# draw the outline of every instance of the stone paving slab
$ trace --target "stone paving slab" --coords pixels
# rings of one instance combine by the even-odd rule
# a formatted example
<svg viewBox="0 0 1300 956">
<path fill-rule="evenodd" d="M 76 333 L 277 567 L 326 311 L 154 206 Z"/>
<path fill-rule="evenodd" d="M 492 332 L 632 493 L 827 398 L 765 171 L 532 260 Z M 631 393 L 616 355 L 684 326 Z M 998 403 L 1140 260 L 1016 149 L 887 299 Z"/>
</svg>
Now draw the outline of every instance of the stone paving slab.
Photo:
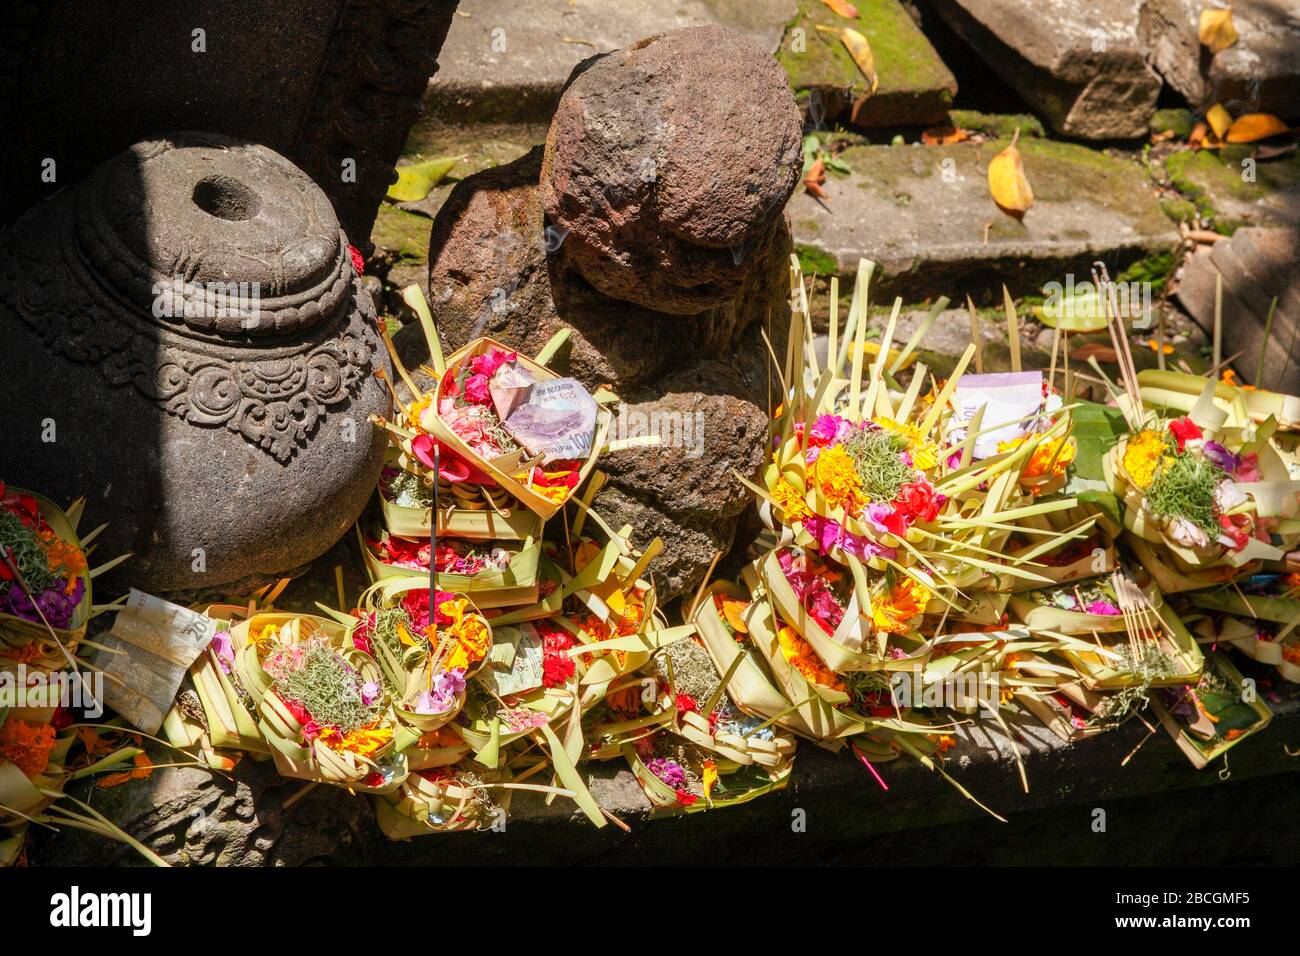
<svg viewBox="0 0 1300 956">
<path fill-rule="evenodd" d="M 853 19 L 838 16 L 819 0 L 799 0 L 799 13 L 787 30 L 776 58 L 787 71 L 800 102 L 814 126 L 833 118 L 861 127 L 883 127 L 937 124 L 944 119 L 957 91 L 957 82 L 911 16 L 897 0 L 854 0 L 859 16 Z M 868 88 L 866 78 L 836 35 L 817 29 L 821 26 L 837 30 L 850 26 L 863 34 L 871 45 L 879 84 L 873 95 Z"/>
<path fill-rule="evenodd" d="M 674 0 L 671 4 L 652 0 L 527 0 L 461 0 L 439 60 L 440 66 L 425 95 L 426 114 L 460 124 L 483 122 L 546 122 L 554 110 L 564 83 L 577 63 L 593 55 L 624 47 L 637 40 L 673 29 L 717 23 L 737 29 L 753 38 L 765 49 L 776 52 L 787 23 L 795 14 L 795 0 Z"/>
<path fill-rule="evenodd" d="M 933 0 L 933 6 L 960 37 L 1061 133 L 1087 139 L 1116 139 L 1144 137 L 1161 87 L 1160 76 L 1148 65 L 1136 31 L 1140 0 L 1095 0 L 1086 4 L 1071 0 Z"/>
<path fill-rule="evenodd" d="M 995 289 L 1005 281 L 1015 294 L 1040 293 L 1045 281 L 1063 281 L 1066 271 L 1087 277 L 1091 262 L 1102 258 L 1115 276 L 1126 263 L 1149 254 L 1172 251 L 1179 241 L 1177 230 L 1159 208 L 1149 176 L 1135 163 L 1114 158 L 1078 145 L 1022 138 L 1019 145 L 1036 203 L 1020 221 L 998 210 L 987 191 L 988 160 L 1007 145 L 1006 140 L 938 147 L 910 146 L 866 146 L 849 148 L 840 156 L 853 169 L 852 176 L 828 178 L 825 204 L 800 191 L 788 205 L 797 246 L 810 264 L 851 277 L 861 256 L 881 264 L 873 301 L 899 294 L 911 300 L 942 292 L 957 301 L 969 290 Z"/>
</svg>

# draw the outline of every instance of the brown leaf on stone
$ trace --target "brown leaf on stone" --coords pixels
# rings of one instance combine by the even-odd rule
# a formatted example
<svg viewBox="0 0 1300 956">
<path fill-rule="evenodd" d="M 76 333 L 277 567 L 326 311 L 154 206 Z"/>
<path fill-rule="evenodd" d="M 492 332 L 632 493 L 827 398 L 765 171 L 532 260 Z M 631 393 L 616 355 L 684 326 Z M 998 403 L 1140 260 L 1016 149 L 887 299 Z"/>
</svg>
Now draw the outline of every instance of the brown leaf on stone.
<svg viewBox="0 0 1300 956">
<path fill-rule="evenodd" d="M 1209 131 L 1208 125 L 1203 121 L 1197 121 L 1189 137 L 1188 141 L 1189 145 L 1199 148 L 1203 143 Z"/>
<path fill-rule="evenodd" d="M 1117 362 L 1117 353 L 1112 347 L 1099 343 L 1087 343 L 1070 351 L 1069 355 L 1072 360 L 1079 361 L 1086 361 L 1094 356 L 1099 362 L 1113 364 Z"/>
<path fill-rule="evenodd" d="M 845 0 L 822 0 L 823 3 L 835 13 L 840 16 L 852 19 L 858 18 L 859 12 L 855 6 Z"/>
<path fill-rule="evenodd" d="M 1201 11 L 1199 21 L 1199 40 L 1212 54 L 1216 54 L 1230 47 L 1238 41 L 1238 35 L 1233 23 L 1231 10 L 1207 8 Z"/>
<path fill-rule="evenodd" d="M 1010 145 L 991 159 L 988 170 L 988 180 L 991 195 L 997 205 L 1004 211 L 1019 218 L 1032 206 L 1034 199 L 1032 189 L 1024 173 L 1022 157 L 1016 145 L 1020 133 L 1018 129 Z"/>
<path fill-rule="evenodd" d="M 1291 132 L 1287 124 L 1275 115 L 1263 113 L 1249 113 L 1238 117 L 1232 124 L 1224 138 L 1230 143 L 1249 143 Z"/>
<path fill-rule="evenodd" d="M 952 126 L 937 126 L 923 131 L 921 138 L 923 143 L 930 146 L 947 145 L 962 142 L 970 138 L 970 131 Z"/>
<path fill-rule="evenodd" d="M 873 51 L 866 37 L 858 31 L 851 28 L 844 28 L 841 32 L 841 40 L 855 62 L 868 81 L 869 94 L 874 94 L 878 87 L 878 79 Z"/>
</svg>

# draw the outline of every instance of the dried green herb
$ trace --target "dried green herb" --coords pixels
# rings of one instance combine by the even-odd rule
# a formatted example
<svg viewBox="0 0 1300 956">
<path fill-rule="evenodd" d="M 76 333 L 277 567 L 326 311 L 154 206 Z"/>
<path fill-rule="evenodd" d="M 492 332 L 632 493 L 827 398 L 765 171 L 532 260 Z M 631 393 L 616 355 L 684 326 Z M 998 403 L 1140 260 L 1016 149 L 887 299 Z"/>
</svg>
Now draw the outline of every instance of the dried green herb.
<svg viewBox="0 0 1300 956">
<path fill-rule="evenodd" d="M 871 502 L 891 502 L 896 498 L 900 490 L 913 476 L 912 470 L 903 460 L 900 453 L 905 447 L 903 440 L 883 430 L 865 429 L 854 433 L 842 443 L 845 452 L 851 457 L 865 493 Z"/>
</svg>

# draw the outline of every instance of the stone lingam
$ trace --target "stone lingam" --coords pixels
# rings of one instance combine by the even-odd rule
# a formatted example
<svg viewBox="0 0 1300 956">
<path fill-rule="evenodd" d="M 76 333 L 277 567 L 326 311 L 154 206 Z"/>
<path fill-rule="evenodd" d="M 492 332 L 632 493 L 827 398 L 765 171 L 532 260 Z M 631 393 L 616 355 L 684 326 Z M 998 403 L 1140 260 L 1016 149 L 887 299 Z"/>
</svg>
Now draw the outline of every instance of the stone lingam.
<svg viewBox="0 0 1300 956">
<path fill-rule="evenodd" d="M 382 467 L 385 436 L 367 422 L 369 414 L 389 412 L 390 395 L 373 373 L 388 366 L 372 303 L 357 281 L 346 237 L 325 194 L 292 163 L 265 147 L 213 134 L 187 132 L 135 145 L 99 167 L 89 178 L 31 210 L 0 237 L 0 478 L 65 502 L 85 494 L 89 519 L 108 522 L 98 554 L 104 558 L 131 551 L 121 579 L 153 592 L 214 588 L 237 591 L 296 571 L 333 545 L 360 513 Z"/>
<path fill-rule="evenodd" d="M 663 444 L 609 454 L 599 465 L 611 478 L 595 500 L 599 511 L 616 525 L 630 523 L 644 540 L 661 535 L 667 547 L 651 566 L 661 598 L 680 596 L 698 585 L 715 554 L 742 543 L 741 522 L 753 499 L 736 474 L 756 480 L 766 462 L 770 369 L 763 331 L 781 355 L 788 321 L 790 233 L 784 210 L 801 170 L 801 120 L 784 73 L 771 56 L 746 36 L 710 25 L 664 33 L 578 64 L 562 96 L 544 145 L 512 163 L 468 176 L 453 189 L 431 228 L 429 290 L 444 348 L 455 348 L 484 333 L 533 355 L 556 331 L 569 330 L 569 345 L 556 362 L 590 387 L 609 384 L 622 398 L 614 437 L 658 436 Z M 407 326 L 396 340 L 408 368 L 428 360 L 419 328 Z"/>
</svg>

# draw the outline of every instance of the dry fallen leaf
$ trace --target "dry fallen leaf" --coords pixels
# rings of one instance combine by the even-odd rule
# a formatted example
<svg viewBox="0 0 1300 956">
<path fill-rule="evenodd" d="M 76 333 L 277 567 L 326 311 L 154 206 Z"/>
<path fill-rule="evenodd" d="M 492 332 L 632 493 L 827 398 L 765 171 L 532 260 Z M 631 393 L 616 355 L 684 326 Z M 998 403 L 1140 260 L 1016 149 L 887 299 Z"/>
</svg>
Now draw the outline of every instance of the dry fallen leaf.
<svg viewBox="0 0 1300 956">
<path fill-rule="evenodd" d="M 1290 128 L 1279 118 L 1271 114 L 1261 113 L 1249 113 L 1238 117 L 1232 124 L 1224 138 L 1230 143 L 1249 143 L 1290 132 Z"/>
<path fill-rule="evenodd" d="M 821 159 L 817 159 L 812 165 L 804 179 L 804 188 L 811 195 L 820 200 L 825 200 L 829 198 L 828 194 L 820 187 L 826 181 L 825 162 Z"/>
<path fill-rule="evenodd" d="M 135 769 L 104 776 L 98 782 L 98 786 L 102 789 L 108 789 L 125 783 L 133 779 L 147 779 L 153 771 L 153 764 L 147 754 L 139 753 L 134 758 Z"/>
<path fill-rule="evenodd" d="M 738 634 L 748 634 L 748 628 L 743 618 L 743 614 L 750 602 L 724 597 L 722 601 L 722 610 L 725 619 Z"/>
<path fill-rule="evenodd" d="M 1201 11 L 1199 22 L 1199 37 L 1201 44 L 1207 47 L 1212 54 L 1216 54 L 1236 43 L 1239 37 L 1232 20 L 1231 9 L 1220 9 L 1208 8 Z"/>
<path fill-rule="evenodd" d="M 1206 120 L 1217 138 L 1222 140 L 1233 122 L 1231 114 L 1220 104 L 1216 103 L 1206 112 Z"/>
<path fill-rule="evenodd" d="M 856 19 L 859 15 L 857 8 L 846 0 L 821 0 L 825 5 L 838 15 L 847 18 Z"/>
<path fill-rule="evenodd" d="M 844 28 L 841 32 L 841 40 L 853 59 L 868 81 L 869 93 L 874 95 L 878 86 L 878 80 L 873 53 L 869 43 L 865 36 L 853 28 Z"/>
<path fill-rule="evenodd" d="M 970 138 L 970 132 L 964 129 L 950 126 L 937 126 L 923 131 L 921 138 L 923 143 L 930 146 L 941 145 L 948 145 L 965 141 Z"/>
<path fill-rule="evenodd" d="M 1010 145 L 991 159 L 988 170 L 988 180 L 991 195 L 997 205 L 1006 212 L 1018 218 L 1032 206 L 1034 197 L 1031 187 L 1024 173 L 1022 157 L 1017 147 L 1019 132 L 1018 128 Z"/>
<path fill-rule="evenodd" d="M 1100 362 L 1106 364 L 1115 364 L 1117 360 L 1117 354 L 1114 348 L 1098 343 L 1087 343 L 1070 351 L 1069 356 L 1071 360 L 1086 362 L 1090 357 L 1094 357 Z"/>
<path fill-rule="evenodd" d="M 1188 139 L 1188 144 L 1194 147 L 1199 147 L 1204 141 L 1209 130 L 1207 124 L 1203 121 L 1197 121 Z"/>
</svg>

